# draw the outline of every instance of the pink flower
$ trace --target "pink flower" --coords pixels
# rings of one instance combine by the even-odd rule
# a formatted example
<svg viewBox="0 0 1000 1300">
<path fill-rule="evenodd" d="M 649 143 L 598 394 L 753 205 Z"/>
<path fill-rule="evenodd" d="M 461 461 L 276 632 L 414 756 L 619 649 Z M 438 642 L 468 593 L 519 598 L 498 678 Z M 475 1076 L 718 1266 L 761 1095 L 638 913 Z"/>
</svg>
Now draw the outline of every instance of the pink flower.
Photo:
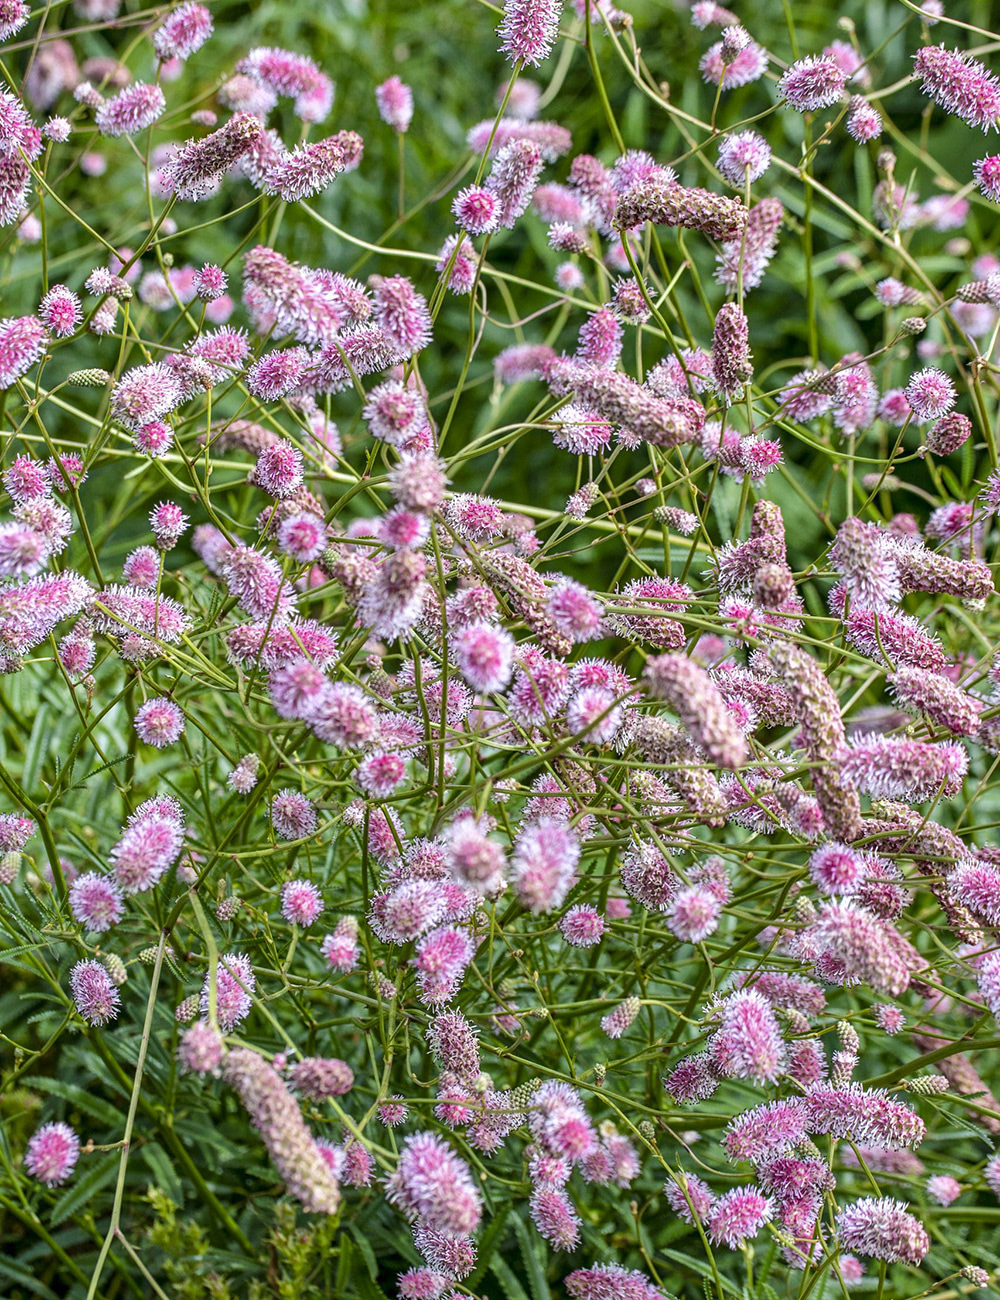
<svg viewBox="0 0 1000 1300">
<path fill-rule="evenodd" d="M 215 1073 L 221 1064 L 225 1049 L 222 1035 L 206 1021 L 198 1021 L 183 1033 L 177 1051 L 178 1060 L 183 1070 L 200 1074 Z"/>
<path fill-rule="evenodd" d="M 795 109 L 801 112 L 810 112 L 829 107 L 837 102 L 843 92 L 846 81 L 845 71 L 834 57 L 824 56 L 807 56 L 794 62 L 778 81 L 778 93 Z"/>
<path fill-rule="evenodd" d="M 392 76 L 378 86 L 375 92 L 379 114 L 383 121 L 401 133 L 405 133 L 408 129 L 413 117 L 413 97 L 411 88 L 397 76 Z"/>
<path fill-rule="evenodd" d="M 535 1189 L 531 1196 L 529 1210 L 532 1220 L 540 1235 L 556 1250 L 573 1250 L 579 1240 L 579 1218 L 569 1197 L 560 1187 L 543 1186 Z"/>
<path fill-rule="evenodd" d="M 88 931 L 103 932 L 120 922 L 124 910 L 121 889 L 113 878 L 93 872 L 87 872 L 79 875 L 74 879 L 69 892 L 69 903 L 74 916 Z"/>
<path fill-rule="evenodd" d="M 410 1136 L 405 1140 L 396 1169 L 387 1181 L 386 1198 L 409 1216 L 418 1217 L 423 1225 L 448 1237 L 466 1236 L 477 1229 L 481 1215 L 481 1197 L 466 1164 L 434 1133 L 422 1132 Z"/>
<path fill-rule="evenodd" d="M 45 351 L 48 341 L 48 336 L 44 325 L 34 317 L 0 319 L 0 389 L 9 388 L 39 360 Z"/>
<path fill-rule="evenodd" d="M 914 71 L 921 79 L 921 90 L 945 110 L 986 131 L 995 125 L 1000 113 L 1000 82 L 978 61 L 955 51 L 948 51 L 942 45 L 922 47 L 914 57 Z"/>
<path fill-rule="evenodd" d="M 310 801 L 301 793 L 288 789 L 277 792 L 271 802 L 271 818 L 276 836 L 281 839 L 293 840 L 310 836 L 318 827 L 318 817 L 315 809 Z"/>
<path fill-rule="evenodd" d="M 170 12 L 153 36 L 154 49 L 159 60 L 163 62 L 172 59 L 186 60 L 204 44 L 212 34 L 213 25 L 210 13 L 204 6 L 192 0 L 188 0 Z"/>
<path fill-rule="evenodd" d="M 501 48 L 512 64 L 522 62 L 536 67 L 549 56 L 558 34 L 560 16 L 562 8 L 561 0 L 505 0 L 502 21 L 497 31 L 502 39 Z"/>
<path fill-rule="evenodd" d="M 575 947 L 589 948 L 600 942 L 603 936 L 605 923 L 600 913 L 590 906 L 581 904 L 569 908 L 560 921 L 559 928 L 565 941 Z"/>
<path fill-rule="evenodd" d="M 610 1039 L 617 1039 L 621 1037 L 633 1022 L 641 1009 L 640 1000 L 636 997 L 630 997 L 622 1002 L 601 1019 L 601 1029 Z"/>
<path fill-rule="evenodd" d="M 83 960 L 75 963 L 70 975 L 70 989 L 77 1011 L 91 1025 L 102 1026 L 116 1019 L 120 1008 L 120 996 L 105 966 L 94 960 Z"/>
<path fill-rule="evenodd" d="M 283 883 L 281 890 L 281 909 L 283 917 L 291 924 L 307 927 L 315 921 L 323 910 L 322 896 L 318 888 L 310 882 L 302 879 L 297 879 Z"/>
<path fill-rule="evenodd" d="M 737 1116 L 728 1126 L 723 1144 L 730 1161 L 747 1161 L 756 1165 L 785 1154 L 802 1142 L 808 1131 L 806 1106 L 799 1100 L 784 1101 L 778 1100 L 754 1107 Z"/>
<path fill-rule="evenodd" d="M 66 1181 L 71 1175 L 79 1157 L 79 1140 L 74 1130 L 66 1123 L 57 1122 L 46 1124 L 37 1129 L 29 1140 L 24 1159 L 24 1166 L 29 1175 L 48 1186 L 56 1186 Z"/>
<path fill-rule="evenodd" d="M 177 704 L 165 697 L 158 697 L 147 701 L 137 710 L 134 720 L 134 727 L 139 738 L 145 743 L 161 749 L 176 742 L 183 733 L 185 726 L 184 714 Z"/>
<path fill-rule="evenodd" d="M 510 680 L 515 646 L 513 637 L 505 630 L 483 622 L 473 622 L 462 628 L 451 638 L 451 648 L 462 676 L 473 690 L 483 694 L 487 694 L 504 690 Z"/>
<path fill-rule="evenodd" d="M 249 960 L 244 954 L 231 952 L 219 958 L 215 968 L 216 984 L 216 1014 L 220 1029 L 225 1033 L 229 1033 L 248 1016 L 253 1004 L 252 994 L 256 987 L 256 980 Z M 206 1016 L 210 1014 L 211 984 L 211 971 L 205 974 L 200 1001 L 202 1013 Z"/>
<path fill-rule="evenodd" d="M 468 187 L 458 193 L 452 204 L 452 211 L 459 226 L 472 235 L 487 233 L 496 228 L 498 200 L 490 188 Z"/>
<path fill-rule="evenodd" d="M 420 940 L 413 964 L 416 971 L 422 1000 L 431 1007 L 451 1001 L 455 996 L 474 953 L 474 945 L 466 933 L 454 926 L 442 926 L 431 931 Z"/>
<path fill-rule="evenodd" d="M 776 1208 L 776 1203 L 752 1185 L 745 1187 L 735 1187 L 716 1200 L 709 1211 L 707 1229 L 710 1241 L 715 1245 L 724 1244 L 733 1250 L 758 1234 L 761 1228 L 773 1218 Z"/>
<path fill-rule="evenodd" d="M 941 371 L 931 368 L 926 368 L 914 373 L 910 378 L 906 387 L 906 396 L 919 422 L 937 420 L 948 414 L 956 400 L 955 387 L 953 381 Z"/>
<path fill-rule="evenodd" d="M 575 880 L 580 853 L 578 836 L 566 823 L 551 817 L 541 817 L 536 821 L 524 827 L 515 841 L 511 862 L 516 887 L 521 903 L 535 914 L 551 911 L 561 905 Z"/>
<path fill-rule="evenodd" d="M 930 1248 L 928 1236 L 920 1223 L 906 1211 L 905 1203 L 888 1198 L 866 1197 L 842 1208 L 837 1214 L 836 1223 L 839 1238 L 842 1245 L 860 1254 L 891 1262 L 906 1262 L 917 1266 Z"/>
<path fill-rule="evenodd" d="M 721 1026 L 709 1041 L 709 1053 L 717 1070 L 728 1077 L 749 1078 L 760 1082 L 776 1080 L 785 1062 L 786 1050 L 774 1012 L 769 1002 L 757 991 L 741 991 L 728 996 L 722 1004 Z"/>
<path fill-rule="evenodd" d="M 135 81 L 116 95 L 102 103 L 95 114 L 95 123 L 99 132 L 104 135 L 113 137 L 136 134 L 152 125 L 165 110 L 166 103 L 162 90 L 157 86 Z"/>
</svg>

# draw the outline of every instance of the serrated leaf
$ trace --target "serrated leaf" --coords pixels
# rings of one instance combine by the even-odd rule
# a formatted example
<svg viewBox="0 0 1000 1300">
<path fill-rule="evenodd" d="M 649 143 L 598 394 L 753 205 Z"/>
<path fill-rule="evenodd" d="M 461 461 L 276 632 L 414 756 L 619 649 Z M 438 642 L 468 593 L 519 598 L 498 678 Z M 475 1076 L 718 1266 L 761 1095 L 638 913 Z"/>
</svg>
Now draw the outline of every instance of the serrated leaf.
<svg viewBox="0 0 1000 1300">
<path fill-rule="evenodd" d="M 533 1300 L 551 1300 L 551 1294 L 545 1274 L 544 1266 L 539 1258 L 538 1251 L 540 1243 L 538 1238 L 532 1236 L 523 1220 L 516 1215 L 512 1221 L 515 1233 L 518 1238 L 532 1290 Z"/>
<path fill-rule="evenodd" d="M 529 1298 L 518 1280 L 502 1256 L 496 1254 L 491 1262 L 489 1270 L 497 1280 L 507 1300 L 529 1300 Z"/>
<path fill-rule="evenodd" d="M 176 1173 L 170 1160 L 163 1148 L 157 1142 L 147 1142 L 142 1149 L 142 1158 L 153 1174 L 158 1187 L 168 1195 L 179 1208 L 183 1207 L 184 1200 L 183 1185 Z"/>
<path fill-rule="evenodd" d="M 471 1292 L 484 1276 L 494 1253 L 504 1239 L 508 1227 L 507 1220 L 510 1209 L 510 1202 L 505 1202 L 491 1220 L 488 1227 L 479 1240 L 477 1253 L 478 1255 L 476 1268 L 465 1283 Z"/>
<path fill-rule="evenodd" d="M 122 1116 L 120 1110 L 110 1103 L 81 1087 L 46 1076 L 30 1076 L 23 1081 L 26 1086 L 50 1095 L 57 1096 L 71 1105 L 114 1128 L 122 1125 Z"/>
<path fill-rule="evenodd" d="M 100 1158 L 91 1170 L 73 1184 L 69 1188 L 57 1201 L 48 1216 L 49 1226 L 57 1226 L 82 1209 L 92 1200 L 94 1196 L 113 1180 L 117 1172 L 120 1156 L 118 1152 L 111 1152 Z"/>
</svg>

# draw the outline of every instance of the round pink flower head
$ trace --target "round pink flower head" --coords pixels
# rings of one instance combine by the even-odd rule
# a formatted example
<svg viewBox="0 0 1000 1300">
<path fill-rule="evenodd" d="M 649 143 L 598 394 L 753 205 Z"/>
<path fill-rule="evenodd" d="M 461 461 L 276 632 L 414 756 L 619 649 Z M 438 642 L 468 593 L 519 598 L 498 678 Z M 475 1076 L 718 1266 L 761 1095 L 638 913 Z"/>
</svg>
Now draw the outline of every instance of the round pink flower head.
<svg viewBox="0 0 1000 1300">
<path fill-rule="evenodd" d="M 472 622 L 451 637 L 451 648 L 462 676 L 473 690 L 485 694 L 504 690 L 510 680 L 515 646 L 513 637 L 505 630 L 483 622 Z"/>
<path fill-rule="evenodd" d="M 301 452 L 286 440 L 278 440 L 260 452 L 251 476 L 252 480 L 269 495 L 280 499 L 293 493 L 303 483 L 303 461 Z"/>
<path fill-rule="evenodd" d="M 592 947 L 600 942 L 604 931 L 604 919 L 600 913 L 592 907 L 583 904 L 571 907 L 561 919 L 559 927 L 565 941 L 575 947 L 584 948 Z"/>
<path fill-rule="evenodd" d="M 711 889 L 701 885 L 693 885 L 677 891 L 670 903 L 667 915 L 667 926 L 674 935 L 683 942 L 698 944 L 716 931 L 722 906 L 721 901 Z"/>
<path fill-rule="evenodd" d="M 148 516 L 157 545 L 163 550 L 173 549 L 188 526 L 188 518 L 174 502 L 159 502 Z"/>
<path fill-rule="evenodd" d="M 419 1217 L 423 1226 L 452 1238 L 474 1233 L 481 1219 L 481 1197 L 468 1167 L 439 1136 L 431 1132 L 422 1132 L 406 1138 L 396 1169 L 387 1181 L 387 1199 L 409 1216 Z"/>
<path fill-rule="evenodd" d="M 413 118 L 413 97 L 411 88 L 397 76 L 392 76 L 378 86 L 375 93 L 379 114 L 383 121 L 400 133 L 406 133 Z"/>
<path fill-rule="evenodd" d="M 169 425 L 158 419 L 144 424 L 133 434 L 133 442 L 138 451 L 152 458 L 161 457 L 169 450 L 173 443 L 173 432 Z"/>
<path fill-rule="evenodd" d="M 720 172 L 732 185 L 742 188 L 747 181 L 754 182 L 760 179 L 768 169 L 771 161 L 771 150 L 764 138 L 755 131 L 747 130 L 723 137 L 719 147 L 717 164 Z"/>
<path fill-rule="evenodd" d="M 928 1178 L 926 1186 L 928 1195 L 941 1206 L 948 1206 L 961 1195 L 963 1190 L 962 1185 L 953 1177 L 946 1175 L 934 1175 Z"/>
<path fill-rule="evenodd" d="M 850 893 L 864 874 L 864 863 L 860 856 L 846 846 L 835 842 L 829 842 L 817 848 L 811 856 L 809 864 L 810 875 L 822 894 L 833 895 Z"/>
<path fill-rule="evenodd" d="M 319 558 L 326 548 L 327 542 L 326 526 L 320 517 L 309 512 L 289 516 L 278 525 L 277 539 L 279 548 L 292 559 L 301 564 L 309 563 Z"/>
<path fill-rule="evenodd" d="M 173 59 L 186 60 L 204 44 L 212 34 L 213 24 L 208 8 L 193 0 L 188 0 L 170 12 L 153 36 L 153 45 L 158 59 L 163 62 Z"/>
<path fill-rule="evenodd" d="M 852 96 L 846 123 L 846 131 L 859 145 L 880 137 L 884 128 L 883 120 L 876 107 L 860 96 Z"/>
<path fill-rule="evenodd" d="M 56 285 L 51 288 L 41 301 L 38 313 L 40 320 L 57 337 L 65 338 L 72 335 L 82 320 L 82 310 L 78 295 L 64 285 Z"/>
<path fill-rule="evenodd" d="M 795 109 L 801 112 L 814 111 L 832 106 L 840 98 L 846 83 L 846 75 L 835 59 L 828 56 L 809 56 L 793 63 L 778 81 L 778 93 Z"/>
<path fill-rule="evenodd" d="M 308 927 L 316 920 L 323 910 L 323 902 L 321 893 L 315 885 L 303 879 L 297 879 L 283 883 L 281 890 L 281 913 L 290 924 Z"/>
<path fill-rule="evenodd" d="M 710 1241 L 715 1245 L 724 1244 L 731 1249 L 737 1249 L 746 1241 L 755 1237 L 764 1225 L 773 1218 L 777 1203 L 752 1186 L 733 1188 L 715 1201 L 709 1212 L 707 1227 Z"/>
<path fill-rule="evenodd" d="M 278 792 L 274 797 L 271 804 L 271 818 L 275 833 L 280 839 L 291 840 L 302 838 L 311 834 L 317 829 L 318 817 L 313 804 L 301 793 L 287 789 Z"/>
<path fill-rule="evenodd" d="M 80 1145 L 76 1132 L 66 1123 L 56 1122 L 46 1124 L 37 1129 L 29 1141 L 25 1155 L 24 1166 L 29 1175 L 48 1186 L 60 1185 L 69 1178 L 78 1160 Z"/>
<path fill-rule="evenodd" d="M 216 968 L 216 1009 L 219 1028 L 225 1033 L 229 1033 L 249 1014 L 253 1004 L 251 995 L 256 987 L 255 977 L 249 960 L 243 953 L 230 952 L 219 958 Z M 206 972 L 201 994 L 201 1011 L 208 1016 L 210 1008 L 210 982 L 211 972 Z"/>
<path fill-rule="evenodd" d="M 117 1018 L 120 1006 L 119 993 L 105 966 L 94 960 L 83 960 L 76 963 L 70 974 L 70 989 L 78 1012 L 90 1025 L 101 1026 Z"/>
<path fill-rule="evenodd" d="M 905 390 L 907 398 L 918 421 L 935 421 L 948 414 L 954 405 L 956 398 L 954 382 L 941 371 L 933 368 L 924 368 L 911 376 Z"/>
<path fill-rule="evenodd" d="M 384 799 L 389 797 L 404 783 L 406 770 L 405 760 L 399 753 L 377 752 L 364 757 L 355 774 L 355 780 L 360 789 L 373 799 Z"/>
<path fill-rule="evenodd" d="M 134 135 L 152 125 L 163 112 L 166 106 L 165 96 L 159 86 L 136 82 L 101 104 L 96 113 L 95 122 L 98 130 L 101 134 L 114 137 L 126 135 Z"/>
<path fill-rule="evenodd" d="M 246 374 L 246 384 L 249 392 L 262 401 L 272 402 L 277 401 L 295 389 L 302 380 L 308 361 L 308 355 L 303 348 L 295 347 L 267 353 L 252 365 Z"/>
<path fill-rule="evenodd" d="M 557 36 L 562 5 L 561 0 L 505 0 L 502 22 L 497 30 L 502 39 L 501 49 L 512 63 L 523 63 L 536 66 L 550 55 Z"/>
<path fill-rule="evenodd" d="M 122 891 L 113 878 L 88 871 L 77 876 L 70 887 L 69 898 L 71 910 L 76 920 L 92 932 L 104 932 L 119 922 L 123 914 Z"/>
<path fill-rule="evenodd" d="M 920 1222 L 907 1212 L 905 1203 L 889 1198 L 866 1197 L 842 1208 L 837 1214 L 836 1225 L 841 1245 L 859 1254 L 890 1262 L 904 1262 L 914 1265 L 920 1264 L 930 1247 L 928 1236 Z"/>
<path fill-rule="evenodd" d="M 214 1073 L 220 1067 L 225 1050 L 222 1035 L 206 1021 L 198 1021 L 187 1029 L 182 1036 L 178 1046 L 177 1055 L 182 1068 L 187 1071 L 200 1074 Z"/>
<path fill-rule="evenodd" d="M 177 704 L 165 697 L 158 697 L 146 701 L 137 711 L 134 721 L 135 732 L 143 742 L 161 749 L 176 742 L 184 732 L 185 720 L 183 712 Z"/>
<path fill-rule="evenodd" d="M 557 628 L 573 641 L 578 643 L 593 639 L 601 635 L 603 624 L 603 610 L 600 604 L 585 586 L 572 580 L 564 579 L 556 584 L 549 592 L 546 604 L 547 613 Z"/>
<path fill-rule="evenodd" d="M 452 211 L 459 226 L 469 234 L 476 235 L 487 233 L 496 228 L 498 202 L 496 196 L 488 189 L 473 186 L 461 190 L 452 203 Z"/>
<path fill-rule="evenodd" d="M 195 273 L 194 285 L 198 298 L 205 302 L 217 301 L 225 293 L 228 283 L 228 274 L 218 266 L 207 262 Z"/>
<path fill-rule="evenodd" d="M 126 582 L 137 587 L 148 588 L 155 587 L 160 571 L 160 556 L 152 546 L 141 546 L 129 553 L 123 565 L 123 577 Z"/>
</svg>

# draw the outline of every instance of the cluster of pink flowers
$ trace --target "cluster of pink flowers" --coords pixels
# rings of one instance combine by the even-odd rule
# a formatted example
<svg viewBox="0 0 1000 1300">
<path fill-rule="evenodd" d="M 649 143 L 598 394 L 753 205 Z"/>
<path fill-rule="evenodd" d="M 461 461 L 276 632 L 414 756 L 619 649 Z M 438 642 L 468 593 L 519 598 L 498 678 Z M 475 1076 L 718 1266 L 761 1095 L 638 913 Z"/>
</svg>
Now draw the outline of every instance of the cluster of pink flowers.
<svg viewBox="0 0 1000 1300">
<path fill-rule="evenodd" d="M 706 0 L 689 7 L 701 79 L 672 94 L 641 60 L 632 18 L 604 0 L 504 0 L 496 32 L 506 64 L 494 105 L 469 105 L 467 156 L 410 211 L 406 160 L 434 130 L 429 97 L 395 72 L 349 96 L 333 131 L 334 81 L 310 54 L 261 44 L 216 69 L 213 12 L 195 0 L 156 10 L 135 34 L 134 70 L 52 26 L 18 0 L 0 0 L 0 37 L 23 62 L 23 82 L 0 87 L 0 222 L 12 253 L 11 313 L 0 321 L 0 699 L 0 924 L 12 967 L 44 985 L 23 1096 L 63 1109 L 9 1142 L 38 1199 L 15 1214 L 26 1232 L 96 1147 L 112 1146 L 134 1180 L 137 1122 L 159 1126 L 145 1153 L 155 1174 L 183 1132 L 144 1089 L 217 1127 L 202 1153 L 177 1158 L 213 1221 L 239 1239 L 277 1187 L 307 1215 L 374 1215 L 406 1244 L 393 1264 L 401 1300 L 460 1300 L 491 1266 L 505 1295 L 523 1290 L 499 1248 L 509 1206 L 535 1293 L 556 1282 L 575 1300 L 664 1300 L 675 1242 L 732 1293 L 754 1242 L 775 1250 L 798 1290 L 860 1280 L 865 1264 L 944 1273 L 949 1208 L 964 1195 L 1000 1198 L 1000 1162 L 982 1163 L 1000 1113 L 975 1057 L 1000 1012 L 1000 853 L 991 840 L 1000 690 L 995 584 L 1000 257 L 977 246 L 1000 191 L 1000 155 L 987 154 L 922 202 L 915 175 L 876 140 L 896 137 L 895 92 L 960 130 L 1000 128 L 1000 81 L 979 58 L 928 40 L 938 0 L 906 19 L 906 69 L 893 85 L 853 22 L 825 48 L 768 48 L 755 19 Z M 555 100 L 581 45 L 609 135 L 592 154 L 541 107 Z M 95 232 L 56 188 L 90 183 L 102 161 L 143 198 L 141 216 Z M 93 1058 L 94 1088 L 135 1080 L 127 1131 L 104 1139 L 108 1105 L 40 1081 L 65 1033 L 76 1038 L 56 1070 Z M 603 65 L 664 120 L 654 152 L 629 145 L 641 113 L 615 117 Z M 394 225 L 378 240 L 356 217 L 391 155 Z M 118 33 L 117 0 L 74 0 L 84 33 Z M 603 1234 L 629 1258 L 565 1268 L 619 1214 L 630 1231 Z M 72 256 L 25 266 L 42 234 L 78 223 Z M 228 1147 L 246 1185 L 230 1217 L 225 1180 L 200 1168 Z M 825 162 L 832 149 L 856 160 L 867 209 Z M 413 218 L 428 206 L 441 232 L 433 249 L 412 248 Z M 780 328 L 800 286 L 809 321 Z M 214 88 L 191 98 L 172 83 L 199 74 Z"/>
</svg>

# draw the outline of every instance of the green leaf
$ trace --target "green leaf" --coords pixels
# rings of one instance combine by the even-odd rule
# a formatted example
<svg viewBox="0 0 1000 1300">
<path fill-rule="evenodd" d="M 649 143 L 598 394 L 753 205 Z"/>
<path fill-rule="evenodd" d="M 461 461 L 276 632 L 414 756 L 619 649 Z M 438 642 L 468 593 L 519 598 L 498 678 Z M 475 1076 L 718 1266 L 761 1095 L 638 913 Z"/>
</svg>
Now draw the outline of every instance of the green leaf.
<svg viewBox="0 0 1000 1300">
<path fill-rule="evenodd" d="M 59 1198 L 49 1214 L 48 1221 L 50 1226 L 56 1226 L 82 1209 L 107 1185 L 113 1180 L 116 1174 L 120 1158 L 120 1152 L 110 1152 L 103 1157 L 81 1178 L 74 1182 L 64 1194 Z"/>
<path fill-rule="evenodd" d="M 495 1255 L 490 1265 L 490 1271 L 499 1283 L 507 1300 L 529 1300 L 529 1298 L 518 1280 L 509 1266 L 501 1255 Z"/>
<path fill-rule="evenodd" d="M 149 1142 L 142 1147 L 142 1158 L 152 1173 L 158 1187 L 167 1194 L 177 1207 L 182 1207 L 184 1202 L 183 1185 L 176 1173 L 169 1158 L 161 1146 L 155 1142 Z"/>
<path fill-rule="evenodd" d="M 530 1233 L 524 1221 L 516 1215 L 512 1220 L 513 1226 L 520 1243 L 521 1251 L 531 1284 L 533 1300 L 551 1300 L 551 1295 L 545 1274 L 544 1265 L 539 1257 L 540 1243 L 539 1239 Z"/>
<path fill-rule="evenodd" d="M 121 1128 L 122 1116 L 119 1108 L 79 1086 L 46 1076 L 31 1076 L 24 1079 L 24 1084 L 33 1089 L 59 1097 L 70 1104 L 113 1128 Z"/>
<path fill-rule="evenodd" d="M 12 1258 L 0 1256 L 0 1274 L 5 1275 L 24 1287 L 47 1300 L 58 1300 L 58 1296 L 47 1286 L 40 1281 L 31 1270 L 23 1266 Z"/>
<path fill-rule="evenodd" d="M 504 1202 L 491 1220 L 489 1225 L 478 1243 L 478 1257 L 477 1266 L 466 1282 L 468 1289 L 472 1292 L 484 1276 L 495 1251 L 505 1238 L 508 1226 L 507 1219 L 510 1209 L 510 1202 Z"/>
</svg>

